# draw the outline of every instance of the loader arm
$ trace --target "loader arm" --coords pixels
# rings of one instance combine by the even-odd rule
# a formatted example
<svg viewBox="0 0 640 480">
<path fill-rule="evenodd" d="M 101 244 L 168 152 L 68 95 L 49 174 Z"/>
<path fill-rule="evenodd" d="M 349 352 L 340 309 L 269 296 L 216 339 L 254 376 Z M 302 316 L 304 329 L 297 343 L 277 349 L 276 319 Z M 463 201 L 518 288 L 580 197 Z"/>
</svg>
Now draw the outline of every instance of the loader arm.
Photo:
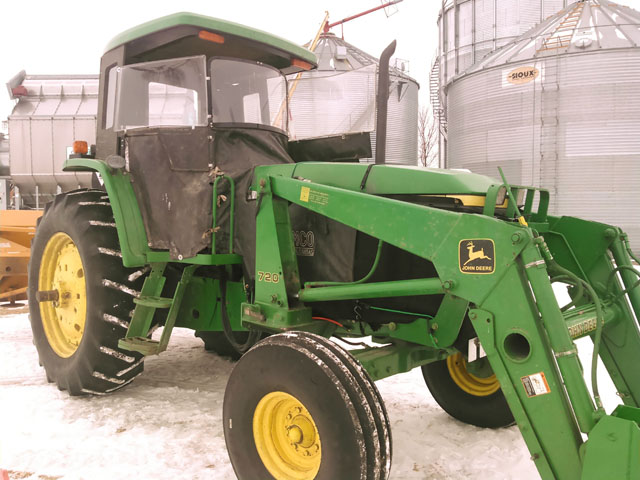
<svg viewBox="0 0 640 480">
<path fill-rule="evenodd" d="M 375 295 L 396 296 L 446 294 L 435 319 L 418 318 L 406 325 L 386 325 L 367 332 L 390 346 L 354 352 L 375 379 L 446 357 L 454 351 L 453 344 L 469 304 L 468 314 L 542 478 L 595 478 L 583 464 L 605 462 L 615 478 L 630 478 L 622 472 L 637 472 L 640 456 L 626 454 L 628 444 L 636 445 L 640 438 L 638 404 L 640 385 L 630 366 L 640 364 L 640 337 L 634 316 L 621 291 L 634 288 L 629 278 L 624 288 L 614 273 L 618 271 L 610 254 L 619 266 L 629 257 L 622 246 L 622 233 L 613 227 L 580 220 L 547 218 L 545 202 L 537 212 L 526 212 L 535 223 L 527 227 L 512 219 L 444 210 L 400 200 L 398 194 L 438 195 L 442 185 L 425 171 L 378 166 L 372 169 L 333 165 L 330 178 L 312 164 L 256 168 L 253 186 L 258 197 L 255 301 L 243 305 L 243 324 L 271 331 L 317 330 L 308 303 L 349 298 L 368 298 Z M 291 232 L 288 204 L 297 204 L 432 262 L 439 277 L 421 280 L 310 287 L 301 284 Z M 625 420 L 620 415 L 606 416 L 602 408 L 594 403 L 587 387 L 573 338 L 591 334 L 628 407 Z M 566 271 L 574 283 L 584 281 L 590 293 L 576 299 L 576 307 L 563 312 L 557 302 L 549 279 Z M 441 192 L 475 194 L 474 187 L 457 177 L 458 185 L 446 184 Z M 323 335 L 353 335 L 353 326 L 324 328 Z M 621 454 L 607 457 L 593 445 L 618 441 L 611 449 Z M 484 185 L 485 192 L 497 191 L 495 186 Z M 586 443 L 582 439 L 581 432 L 590 436 Z"/>
</svg>

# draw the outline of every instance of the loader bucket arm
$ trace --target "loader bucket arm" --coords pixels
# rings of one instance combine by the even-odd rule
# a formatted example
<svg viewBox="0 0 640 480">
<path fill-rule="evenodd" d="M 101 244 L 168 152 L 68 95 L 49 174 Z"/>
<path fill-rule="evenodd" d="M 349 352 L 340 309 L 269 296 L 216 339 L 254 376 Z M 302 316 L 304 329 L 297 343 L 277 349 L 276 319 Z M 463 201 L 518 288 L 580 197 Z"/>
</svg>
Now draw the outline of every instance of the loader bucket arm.
<svg viewBox="0 0 640 480">
<path fill-rule="evenodd" d="M 423 319 L 382 332 L 366 332 L 385 336 L 392 345 L 362 354 L 362 363 L 376 379 L 449 355 L 468 306 L 468 314 L 542 478 L 590 478 L 589 466 L 600 461 L 611 478 L 633 478 L 629 472 L 638 472 L 640 460 L 637 450 L 628 450 L 640 440 L 638 400 L 640 387 L 632 368 L 640 363 L 640 337 L 632 309 L 627 306 L 624 289 L 634 293 L 637 282 L 623 278 L 624 286 L 615 275 L 630 260 L 622 242 L 623 234 L 613 227 L 577 219 L 547 217 L 545 212 L 527 212 L 528 218 L 536 220 L 529 226 L 492 216 L 448 211 L 399 200 L 385 185 L 384 178 L 391 175 L 396 189 L 415 194 L 422 184 L 423 194 L 439 193 L 436 185 L 430 185 L 428 172 L 377 166 L 366 181 L 359 166 L 333 166 L 330 178 L 312 165 L 257 167 L 254 184 L 258 198 L 255 302 L 243 304 L 243 323 L 274 331 L 314 329 L 308 304 L 313 301 L 372 296 L 384 289 L 385 295 L 446 294 L 436 317 L 437 321 Z M 291 233 L 288 206 L 291 202 L 351 227 L 434 263 L 438 278 L 381 284 L 341 285 L 312 288 L 301 285 Z M 626 404 L 626 414 L 605 415 L 597 397 L 594 403 L 585 381 L 573 339 L 590 334 Z M 574 293 L 575 307 L 562 312 L 552 288 L 551 280 L 580 284 L 580 296 Z M 622 444 L 623 452 L 608 457 L 597 444 L 615 450 Z M 446 191 L 470 194 L 480 185 L 466 184 L 466 191 L 455 192 L 449 184 Z M 349 335 L 350 331 L 335 328 L 322 334 Z M 476 258 L 474 269 L 468 268 L 470 257 Z M 387 365 L 387 373 L 380 373 L 378 366 Z M 590 436 L 584 443 L 581 432 Z M 640 313 L 632 301 L 636 317 Z"/>
</svg>

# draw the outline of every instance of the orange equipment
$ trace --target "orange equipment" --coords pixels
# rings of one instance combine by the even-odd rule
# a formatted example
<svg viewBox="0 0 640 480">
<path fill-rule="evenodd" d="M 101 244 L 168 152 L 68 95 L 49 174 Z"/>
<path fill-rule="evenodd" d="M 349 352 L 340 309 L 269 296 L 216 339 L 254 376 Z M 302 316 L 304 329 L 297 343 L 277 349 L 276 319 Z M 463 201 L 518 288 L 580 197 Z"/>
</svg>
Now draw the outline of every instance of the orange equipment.
<svg viewBox="0 0 640 480">
<path fill-rule="evenodd" d="M 30 244 L 35 232 L 37 220 L 42 214 L 42 210 L 0 210 L 0 302 L 14 302 L 18 300 L 26 300 L 28 263 L 30 254 Z"/>
</svg>

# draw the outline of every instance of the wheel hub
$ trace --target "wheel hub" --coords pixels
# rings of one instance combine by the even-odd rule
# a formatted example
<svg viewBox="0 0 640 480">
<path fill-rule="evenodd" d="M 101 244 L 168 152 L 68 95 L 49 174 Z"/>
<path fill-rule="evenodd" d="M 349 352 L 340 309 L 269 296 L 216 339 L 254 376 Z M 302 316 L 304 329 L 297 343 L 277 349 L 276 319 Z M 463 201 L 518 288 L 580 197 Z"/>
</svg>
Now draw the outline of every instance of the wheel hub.
<svg viewBox="0 0 640 480">
<path fill-rule="evenodd" d="M 78 250 L 72 239 L 66 233 L 60 232 L 53 235 L 49 240 L 43 252 L 39 275 L 39 291 L 57 291 L 57 299 L 40 303 L 40 312 L 44 330 L 50 346 L 59 357 L 67 358 L 74 354 L 80 344 L 84 333 L 86 314 L 86 288 L 83 264 Z"/>
<path fill-rule="evenodd" d="M 458 387 L 470 395 L 479 396 L 488 396 L 496 392 L 501 387 L 494 373 L 486 377 L 482 377 L 475 375 L 469 371 L 466 360 L 460 352 L 447 358 L 447 366 L 451 377 Z M 478 360 L 482 362 L 487 360 Z"/>
<path fill-rule="evenodd" d="M 256 407 L 253 419 L 253 428 L 254 438 L 259 455 L 266 469 L 278 480 L 312 480 L 316 475 L 319 469 L 321 461 L 321 447 L 320 438 L 315 424 L 311 415 L 301 402 L 291 395 L 284 392 L 271 392 L 263 397 Z"/>
</svg>

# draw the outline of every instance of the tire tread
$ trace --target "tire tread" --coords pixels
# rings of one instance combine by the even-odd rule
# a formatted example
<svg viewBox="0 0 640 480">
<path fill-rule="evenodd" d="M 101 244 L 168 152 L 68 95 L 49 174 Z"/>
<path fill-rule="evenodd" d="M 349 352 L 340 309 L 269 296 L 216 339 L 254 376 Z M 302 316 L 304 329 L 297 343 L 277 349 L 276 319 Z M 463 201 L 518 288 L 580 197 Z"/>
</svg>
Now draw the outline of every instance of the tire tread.
<svg viewBox="0 0 640 480">
<path fill-rule="evenodd" d="M 102 254 L 101 249 L 120 250 L 116 229 L 103 228 L 95 222 L 113 223 L 113 213 L 103 191 L 87 190 L 77 190 L 56 196 L 47 207 L 37 230 L 32 246 L 29 275 L 34 281 L 29 285 L 31 320 L 35 343 L 49 381 L 56 383 L 59 389 L 69 391 L 70 395 L 98 394 L 114 391 L 128 384 L 143 371 L 143 355 L 118 348 L 118 340 L 123 337 L 129 322 L 129 314 L 134 308 L 132 292 L 138 292 L 144 280 L 144 275 L 129 281 L 128 276 L 137 269 L 123 267 L 121 257 Z M 67 359 L 62 359 L 55 354 L 49 345 L 43 330 L 39 307 L 35 297 L 42 253 L 50 235 L 57 231 L 63 231 L 72 237 L 81 254 L 86 281 L 87 295 L 87 313 L 83 337 L 77 351 Z M 127 370 L 126 365 L 132 365 L 115 356 L 105 354 L 101 349 L 108 349 L 125 357 L 134 359 L 135 368 Z M 101 283 L 105 279 L 122 288 L 106 288 Z M 118 382 L 108 381 L 116 378 Z"/>
</svg>

